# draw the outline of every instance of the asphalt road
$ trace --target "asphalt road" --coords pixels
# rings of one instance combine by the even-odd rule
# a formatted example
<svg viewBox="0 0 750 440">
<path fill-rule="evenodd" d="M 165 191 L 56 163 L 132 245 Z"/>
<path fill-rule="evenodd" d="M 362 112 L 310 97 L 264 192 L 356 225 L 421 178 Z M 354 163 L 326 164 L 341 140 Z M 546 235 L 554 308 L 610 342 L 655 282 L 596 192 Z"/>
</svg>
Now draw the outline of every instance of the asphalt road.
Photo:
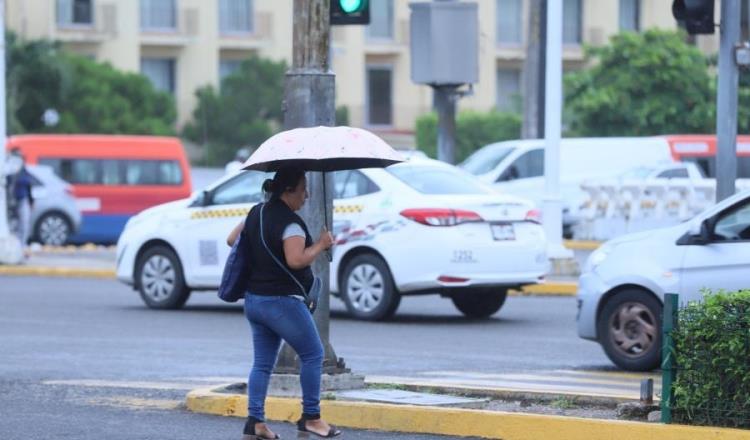
<svg viewBox="0 0 750 440">
<path fill-rule="evenodd" d="M 242 424 L 238 419 L 203 416 L 189 413 L 180 407 L 186 391 L 199 385 L 245 376 L 250 368 L 252 348 L 249 331 L 240 306 L 222 304 L 212 293 L 195 294 L 182 311 L 155 311 L 145 308 L 136 293 L 115 281 L 69 279 L 4 277 L 0 279 L 0 404 L 0 438 L 129 438 L 232 438 Z M 431 296 L 404 299 L 395 320 L 377 324 L 346 319 L 341 303 L 334 299 L 331 338 L 335 350 L 355 372 L 371 375 L 407 375 L 432 371 L 517 372 L 563 368 L 611 369 L 611 365 L 596 344 L 578 339 L 575 333 L 575 303 L 573 298 L 509 297 L 505 307 L 489 321 L 467 320 L 446 300 Z M 435 438 L 439 437 L 353 432 L 345 438 Z M 289 439 L 293 431 L 290 425 L 285 428 Z"/>
</svg>

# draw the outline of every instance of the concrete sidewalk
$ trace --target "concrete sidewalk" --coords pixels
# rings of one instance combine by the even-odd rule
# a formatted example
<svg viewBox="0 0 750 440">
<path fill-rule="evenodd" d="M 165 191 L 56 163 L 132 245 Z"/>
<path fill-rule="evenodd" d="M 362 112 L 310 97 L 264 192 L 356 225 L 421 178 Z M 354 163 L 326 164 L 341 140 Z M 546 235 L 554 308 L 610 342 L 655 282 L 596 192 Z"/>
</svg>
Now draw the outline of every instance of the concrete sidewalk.
<svg viewBox="0 0 750 440">
<path fill-rule="evenodd" d="M 424 405 L 389 404 L 343 399 L 337 394 L 321 401 L 321 414 L 326 420 L 343 428 L 369 429 L 390 432 L 402 432 L 444 435 L 457 437 L 472 436 L 491 439 L 516 440 L 536 440 L 543 439 L 566 440 L 595 439 L 607 440 L 628 439 L 651 440 L 737 440 L 750 438 L 750 432 L 732 429 L 688 426 L 585 418 L 485 410 L 452 408 Z M 240 417 L 247 417 L 247 398 L 244 393 L 232 392 L 230 387 L 196 389 L 187 394 L 186 403 L 188 409 L 198 413 Z M 266 402 L 266 416 L 268 420 L 294 422 L 300 417 L 300 403 L 298 398 L 269 397 Z M 433 395 L 449 394 L 438 388 L 433 388 Z"/>
</svg>

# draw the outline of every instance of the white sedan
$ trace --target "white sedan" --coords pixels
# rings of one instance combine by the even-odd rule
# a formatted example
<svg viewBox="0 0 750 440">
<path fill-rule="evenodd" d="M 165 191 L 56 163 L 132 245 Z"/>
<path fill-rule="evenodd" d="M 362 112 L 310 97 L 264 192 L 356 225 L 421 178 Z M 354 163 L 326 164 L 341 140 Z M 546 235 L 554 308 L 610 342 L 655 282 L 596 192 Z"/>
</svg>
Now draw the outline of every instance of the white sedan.
<svg viewBox="0 0 750 440">
<path fill-rule="evenodd" d="M 383 169 L 366 169 L 334 173 L 334 234 L 337 240 L 331 268 L 331 291 L 342 298 L 352 316 L 362 319 L 384 319 L 394 314 L 403 295 L 435 293 L 450 298 L 459 310 L 469 317 L 489 317 L 502 307 L 508 289 L 541 282 L 548 268 L 545 237 L 538 221 L 538 213 L 528 201 L 497 193 L 461 170 L 437 161 L 421 159 Z M 216 290 L 230 248 L 224 243 L 228 233 L 262 197 L 260 187 L 267 174 L 245 172 L 224 178 L 191 198 L 151 208 L 132 218 L 119 239 L 117 253 L 117 277 L 137 289 L 148 306 L 155 308 L 180 308 L 193 290 Z"/>
</svg>

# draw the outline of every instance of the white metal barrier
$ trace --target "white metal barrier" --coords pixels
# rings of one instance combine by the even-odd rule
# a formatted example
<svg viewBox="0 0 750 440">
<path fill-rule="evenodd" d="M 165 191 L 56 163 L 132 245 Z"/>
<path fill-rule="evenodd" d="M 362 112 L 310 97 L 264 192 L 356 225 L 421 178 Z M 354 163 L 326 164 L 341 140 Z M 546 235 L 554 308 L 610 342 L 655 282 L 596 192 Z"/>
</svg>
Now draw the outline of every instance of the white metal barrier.
<svg viewBox="0 0 750 440">
<path fill-rule="evenodd" d="M 627 233 L 640 231 L 677 224 L 686 221 L 715 203 L 716 179 L 676 179 L 623 180 L 599 180 L 582 184 L 581 188 L 588 196 L 580 211 L 580 220 L 573 228 L 574 238 L 582 240 L 606 240 Z M 736 182 L 738 191 L 750 188 L 750 179 L 741 179 Z"/>
</svg>

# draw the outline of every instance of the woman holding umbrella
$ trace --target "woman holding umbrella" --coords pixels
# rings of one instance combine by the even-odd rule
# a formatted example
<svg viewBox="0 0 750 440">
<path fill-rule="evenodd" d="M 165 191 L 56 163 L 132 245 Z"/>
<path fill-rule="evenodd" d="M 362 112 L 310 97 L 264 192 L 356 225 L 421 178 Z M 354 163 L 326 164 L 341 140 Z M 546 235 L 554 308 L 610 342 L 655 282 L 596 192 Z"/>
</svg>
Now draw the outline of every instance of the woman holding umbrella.
<svg viewBox="0 0 750 440">
<path fill-rule="evenodd" d="M 373 167 L 385 167 L 402 161 L 401 156 L 379 138 L 368 131 L 349 127 L 309 127 L 283 131 L 265 141 L 245 163 L 244 170 L 276 171 L 274 178 L 264 182 L 263 189 L 270 197 L 268 202 L 253 207 L 244 223 L 237 226 L 227 239 L 231 246 L 237 238 L 250 247 L 249 258 L 251 265 L 248 292 L 245 296 L 245 312 L 253 331 L 255 358 L 248 386 L 249 398 L 249 416 L 244 431 L 246 440 L 279 438 L 264 424 L 264 402 L 271 373 L 283 338 L 296 351 L 301 360 L 300 379 L 303 396 L 303 413 L 296 426 L 301 434 L 327 438 L 339 436 L 342 432 L 320 418 L 320 384 L 324 351 L 308 305 L 312 286 L 319 284 L 310 267 L 314 260 L 333 246 L 333 237 L 324 226 L 317 243 L 313 241 L 304 222 L 295 212 L 301 208 L 308 196 L 304 171 L 330 172 L 340 170 Z M 324 225 L 329 225 L 326 210 Z"/>
<path fill-rule="evenodd" d="M 268 439 L 280 438 L 265 425 L 264 405 L 271 374 L 283 339 L 295 350 L 300 358 L 300 379 L 303 396 L 303 414 L 297 425 L 298 431 L 324 438 L 336 437 L 342 433 L 336 427 L 328 424 L 320 418 L 320 385 L 324 352 L 312 315 L 303 300 L 305 292 L 309 290 L 314 278 L 310 266 L 319 255 L 333 246 L 333 237 L 327 230 L 323 230 L 318 241 L 314 243 L 303 220 L 295 212 L 302 207 L 308 197 L 304 170 L 287 166 L 278 170 L 273 179 L 264 181 L 263 190 L 269 197 L 269 202 L 253 207 L 245 222 L 234 229 L 227 240 L 232 245 L 242 232 L 245 246 L 250 246 L 249 253 L 252 264 L 245 303 L 245 313 L 252 329 L 254 349 L 254 362 L 248 384 L 249 414 L 244 430 L 243 440 Z M 300 291 L 300 283 L 306 291 Z"/>
</svg>

